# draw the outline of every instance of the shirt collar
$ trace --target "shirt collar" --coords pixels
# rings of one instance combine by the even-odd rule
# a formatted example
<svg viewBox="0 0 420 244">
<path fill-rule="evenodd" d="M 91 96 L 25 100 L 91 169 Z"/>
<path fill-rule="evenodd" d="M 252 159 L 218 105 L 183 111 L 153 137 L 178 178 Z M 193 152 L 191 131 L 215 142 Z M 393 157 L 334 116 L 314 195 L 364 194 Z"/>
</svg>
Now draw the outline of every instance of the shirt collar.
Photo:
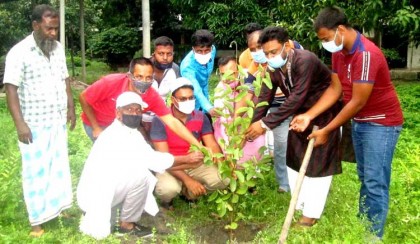
<svg viewBox="0 0 420 244">
<path fill-rule="evenodd" d="M 357 31 L 357 36 L 352 48 L 352 50 L 348 53 L 351 55 L 355 53 L 357 49 L 363 50 L 364 48 L 361 40 L 361 36 L 360 32 Z"/>
</svg>

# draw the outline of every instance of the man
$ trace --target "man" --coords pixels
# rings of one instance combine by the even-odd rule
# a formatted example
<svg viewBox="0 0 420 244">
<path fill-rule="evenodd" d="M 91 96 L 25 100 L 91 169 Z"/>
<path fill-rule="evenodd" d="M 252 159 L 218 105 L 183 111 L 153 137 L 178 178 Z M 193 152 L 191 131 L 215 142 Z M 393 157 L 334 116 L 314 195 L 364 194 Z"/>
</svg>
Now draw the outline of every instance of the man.
<svg viewBox="0 0 420 244">
<path fill-rule="evenodd" d="M 250 64 L 252 64 L 254 60 L 254 58 L 251 54 L 251 52 L 249 45 L 249 41 L 250 35 L 256 31 L 264 29 L 257 23 L 250 23 L 246 25 L 244 29 L 245 31 L 246 39 L 248 43 L 248 48 L 240 54 L 239 59 L 239 65 L 245 69 L 246 72 Z M 253 52 L 255 52 L 256 51 L 251 51 Z"/>
<path fill-rule="evenodd" d="M 389 206 L 389 192 L 391 168 L 393 155 L 403 123 L 403 117 L 401 107 L 395 90 L 391 81 L 387 62 L 381 50 L 356 30 L 351 27 L 343 10 L 337 7 L 329 7 L 320 11 L 314 23 L 315 30 L 325 49 L 333 53 L 332 58 L 332 68 L 339 76 L 342 86 L 343 98 L 345 105 L 338 115 L 329 123 L 316 132 L 312 133 L 308 138 L 316 138 L 316 144 L 321 145 L 325 143 L 330 131 L 336 129 L 352 118 L 352 136 L 356 159 L 358 175 L 361 182 L 359 205 L 359 215 L 365 215 L 372 222 L 371 231 L 381 239 L 384 233 L 384 227 Z M 296 124 L 291 127 L 301 131 L 314 118 L 323 112 L 330 102 L 329 97 L 324 97 L 315 106 L 295 120 Z"/>
<path fill-rule="evenodd" d="M 174 44 L 172 40 L 168 37 L 164 36 L 160 36 L 154 40 L 154 51 L 151 60 L 154 65 L 153 82 L 152 86 L 159 94 L 166 103 L 167 96 L 170 92 L 169 89 L 170 83 L 175 82 L 176 78 L 180 77 L 179 70 L 179 66 L 173 62 L 174 56 Z"/>
<path fill-rule="evenodd" d="M 274 166 L 276 179 L 279 185 L 278 190 L 281 193 L 290 191 L 289 183 L 286 166 L 287 138 L 288 137 L 289 125 L 292 117 L 290 116 L 273 129 L 266 132 L 266 139 L 268 148 L 274 157 Z M 242 67 L 248 71 L 248 76 L 245 81 L 250 87 L 250 92 L 241 103 L 246 103 L 246 100 L 253 99 L 254 95 L 253 91 L 254 91 L 252 84 L 258 74 L 260 73 L 259 68 L 260 64 L 265 69 L 267 66 L 267 60 L 260 44 L 258 43 L 262 30 L 257 30 L 248 35 L 247 41 L 251 56 L 251 61 L 247 67 Z M 277 110 L 278 107 L 282 105 L 286 98 L 278 86 L 273 101 L 271 104 L 269 112 Z M 296 41 L 288 40 L 291 49 L 303 49 L 303 47 Z M 241 105 L 237 107 L 243 106 Z"/>
<path fill-rule="evenodd" d="M 291 48 L 286 30 L 280 27 L 267 27 L 261 34 L 259 41 L 267 58 L 269 68 L 266 73 L 270 75 L 272 83 L 272 90 L 263 84 L 260 96 L 258 98 L 258 102 L 267 101 L 271 103 L 278 86 L 286 96 L 284 103 L 267 115 L 268 106 L 258 107 L 255 111 L 253 121 L 246 135 L 249 140 L 253 140 L 267 130 L 272 130 L 289 117 L 301 111 L 305 111 L 314 105 L 317 100 L 325 93 L 335 98 L 334 105 L 313 121 L 312 125 L 323 126 L 333 119 L 341 107 L 337 101 L 340 94 L 334 88 L 340 85 L 337 77 L 332 75 L 330 70 L 312 53 L 308 51 Z M 303 226 L 313 226 L 320 217 L 323 211 L 333 175 L 341 173 L 341 161 L 339 157 L 338 145 L 340 138 L 340 132 L 338 128 L 328 136 L 329 143 L 320 148 L 314 149 L 306 173 L 298 201 L 297 209 L 303 209 L 303 215 L 297 224 Z M 306 139 L 310 132 L 309 128 L 301 133 L 290 131 L 287 142 L 287 171 L 290 182 L 291 191 L 293 192 L 298 174 L 308 143 Z"/>
<path fill-rule="evenodd" d="M 75 116 L 73 99 L 69 82 L 64 47 L 56 41 L 60 24 L 58 12 L 48 5 L 39 5 L 34 8 L 32 15 L 32 23 L 33 33 L 17 44 L 10 50 L 6 58 L 6 66 L 4 80 L 8 105 L 16 127 L 22 159 L 22 182 L 25 201 L 32 229 L 31 236 L 40 237 L 43 233 L 42 224 L 58 216 L 62 210 L 71 207 L 72 199 L 72 194 L 67 143 L 66 122 L 70 122 L 70 130 L 74 130 L 75 122 Z"/>
<path fill-rule="evenodd" d="M 181 76 L 186 78 L 192 82 L 194 89 L 194 95 L 197 100 L 194 108 L 199 109 L 213 116 L 216 115 L 212 104 L 210 103 L 209 98 L 208 84 L 210 76 L 213 70 L 216 53 L 216 47 L 213 45 L 214 35 L 207 30 L 201 30 L 197 30 L 192 36 L 192 49 L 182 61 L 180 66 L 181 72 Z"/>
<path fill-rule="evenodd" d="M 226 184 L 221 180 L 217 165 L 203 165 L 195 169 L 181 170 L 176 170 L 172 169 L 161 174 L 157 174 L 158 181 L 155 192 L 157 197 L 161 199 L 163 208 L 171 208 L 172 203 L 172 199 L 181 193 L 188 199 L 195 199 L 202 195 L 206 194 L 207 192 L 225 188 Z M 195 136 L 200 142 L 202 141 L 206 147 L 210 148 L 213 153 L 222 153 L 214 137 L 212 128 L 208 117 L 202 112 L 194 109 L 195 105 L 194 90 L 192 83 L 188 79 L 181 77 L 174 84 L 171 88 L 172 95 L 171 100 L 172 102 L 171 111 L 174 117 L 180 120 Z M 187 157 L 190 146 L 187 142 L 175 134 L 165 126 L 159 118 L 154 118 L 152 125 L 151 136 L 155 149 L 162 152 L 170 152 L 176 159 L 186 163 L 189 159 Z"/>
<path fill-rule="evenodd" d="M 149 170 L 156 172 L 162 172 L 173 165 L 175 169 L 182 169 L 186 167 L 176 161 L 173 156 L 167 153 L 155 152 L 146 142 L 137 129 L 141 121 L 142 112 L 148 105 L 142 101 L 141 97 L 135 92 L 127 91 L 118 96 L 116 103 L 116 117 L 112 124 L 105 129 L 94 143 L 81 175 L 77 191 L 78 204 L 84 212 L 80 225 L 81 231 L 97 239 L 106 238 L 110 233 L 116 218 L 116 210 L 120 209 L 120 221 L 118 233 L 128 233 L 139 237 L 143 237 L 151 234 L 150 229 L 137 225 L 144 210 L 153 216 L 159 211 L 153 196 L 153 190 L 157 180 Z M 188 168 L 195 167 L 202 162 L 203 157 L 202 153 L 194 153 L 186 165 Z"/>
<path fill-rule="evenodd" d="M 180 121 L 174 118 L 157 92 L 151 87 L 153 80 L 153 64 L 148 58 L 136 58 L 131 61 L 129 72 L 124 74 L 113 74 L 105 76 L 93 84 L 81 93 L 79 98 L 83 112 L 81 116 L 87 134 L 93 142 L 105 128 L 110 125 L 115 117 L 114 111 L 116 98 L 124 91 L 134 91 L 140 94 L 143 100 L 149 105 L 146 111 L 151 111 L 161 118 L 164 123 L 168 125 L 170 129 L 179 134 L 180 136 L 191 144 L 200 145 L 195 138 L 185 127 Z"/>
</svg>

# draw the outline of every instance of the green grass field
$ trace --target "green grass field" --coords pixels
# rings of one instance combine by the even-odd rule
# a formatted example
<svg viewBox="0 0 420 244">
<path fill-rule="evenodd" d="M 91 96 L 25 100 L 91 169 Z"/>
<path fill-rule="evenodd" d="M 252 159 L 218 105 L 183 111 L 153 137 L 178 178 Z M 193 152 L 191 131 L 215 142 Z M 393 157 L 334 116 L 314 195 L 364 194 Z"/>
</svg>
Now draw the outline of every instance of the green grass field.
<svg viewBox="0 0 420 244">
<path fill-rule="evenodd" d="M 405 122 L 394 157 L 391 187 L 390 209 L 383 243 L 420 243 L 420 215 L 419 211 L 420 201 L 420 115 L 420 83 L 398 82 L 396 87 L 404 112 Z M 28 234 L 30 229 L 22 193 L 20 172 L 21 168 L 20 154 L 17 145 L 17 138 L 15 128 L 6 106 L 5 98 L 0 98 L 0 122 L 2 130 L 0 136 L 0 243 L 96 243 L 96 241 L 79 233 L 78 226 L 81 213 L 75 202 L 65 217 L 60 217 L 45 224 L 46 233 L 40 239 L 31 239 Z M 357 211 L 359 183 L 357 178 L 355 164 L 344 163 L 343 174 L 334 177 L 324 214 L 318 224 L 308 230 L 290 229 L 288 243 L 365 243 L 366 232 L 365 225 L 356 216 Z M 246 195 L 241 205 L 245 218 L 241 225 L 251 223 L 258 226 L 260 230 L 251 243 L 277 243 L 290 200 L 290 195 L 277 193 L 277 187 L 273 172 L 270 172 L 263 181 L 258 182 L 256 195 Z M 204 233 L 204 229 L 210 226 L 219 226 L 222 220 L 216 220 L 210 213 L 214 210 L 203 197 L 198 203 L 192 205 L 177 199 L 175 203 L 175 211 L 167 213 L 169 221 L 164 225 L 174 233 L 164 236 L 156 235 L 146 243 L 201 243 L 207 240 L 204 235 L 211 237 L 214 233 Z M 83 166 L 92 144 L 85 135 L 79 118 L 76 129 L 69 133 L 69 150 L 74 192 Z M 111 236 L 100 243 L 141 243 L 142 241 Z M 80 107 L 76 101 L 78 114 L 80 114 Z M 74 91 L 75 98 L 80 91 Z"/>
</svg>

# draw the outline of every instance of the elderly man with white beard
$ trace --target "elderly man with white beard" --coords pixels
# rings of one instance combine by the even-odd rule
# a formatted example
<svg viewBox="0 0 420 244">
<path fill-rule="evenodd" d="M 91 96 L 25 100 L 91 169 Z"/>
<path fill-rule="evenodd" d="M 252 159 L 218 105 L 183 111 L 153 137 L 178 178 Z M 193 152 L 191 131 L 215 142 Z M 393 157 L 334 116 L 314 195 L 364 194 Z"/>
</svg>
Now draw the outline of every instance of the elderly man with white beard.
<svg viewBox="0 0 420 244">
<path fill-rule="evenodd" d="M 32 24 L 33 32 L 11 49 L 6 58 L 4 81 L 7 97 L 7 102 L 18 134 L 19 146 L 22 157 L 22 180 L 24 197 L 32 229 L 31 236 L 38 237 L 43 234 L 42 224 L 58 216 L 63 210 L 72 206 L 72 191 L 68 155 L 66 121 L 71 123 L 70 130 L 74 130 L 75 122 L 75 116 L 73 99 L 69 83 L 64 48 L 56 41 L 60 24 L 58 12 L 48 5 L 39 5 L 34 8 L 32 15 Z"/>
</svg>

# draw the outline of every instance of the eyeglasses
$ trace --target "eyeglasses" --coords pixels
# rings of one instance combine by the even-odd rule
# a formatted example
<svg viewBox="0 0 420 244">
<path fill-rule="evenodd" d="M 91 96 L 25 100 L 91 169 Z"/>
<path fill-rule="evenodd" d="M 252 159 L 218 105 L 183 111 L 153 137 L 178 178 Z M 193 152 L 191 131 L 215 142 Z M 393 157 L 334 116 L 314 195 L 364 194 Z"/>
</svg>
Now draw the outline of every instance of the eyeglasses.
<svg viewBox="0 0 420 244">
<path fill-rule="evenodd" d="M 134 76 L 133 74 L 129 73 L 129 75 L 128 73 L 129 77 L 132 81 L 143 82 L 151 82 L 153 81 L 153 77 L 152 76 L 148 77 L 147 76 L 144 80 L 143 77 L 139 76 Z"/>
<path fill-rule="evenodd" d="M 178 98 L 174 97 L 178 102 L 182 102 L 195 100 L 195 97 L 193 96 L 189 97 L 184 97 Z"/>
<path fill-rule="evenodd" d="M 174 52 L 165 52 L 167 53 L 163 52 L 158 52 L 160 53 L 154 53 L 157 55 L 161 57 L 167 56 L 168 57 L 172 57 L 174 54 Z"/>
</svg>

